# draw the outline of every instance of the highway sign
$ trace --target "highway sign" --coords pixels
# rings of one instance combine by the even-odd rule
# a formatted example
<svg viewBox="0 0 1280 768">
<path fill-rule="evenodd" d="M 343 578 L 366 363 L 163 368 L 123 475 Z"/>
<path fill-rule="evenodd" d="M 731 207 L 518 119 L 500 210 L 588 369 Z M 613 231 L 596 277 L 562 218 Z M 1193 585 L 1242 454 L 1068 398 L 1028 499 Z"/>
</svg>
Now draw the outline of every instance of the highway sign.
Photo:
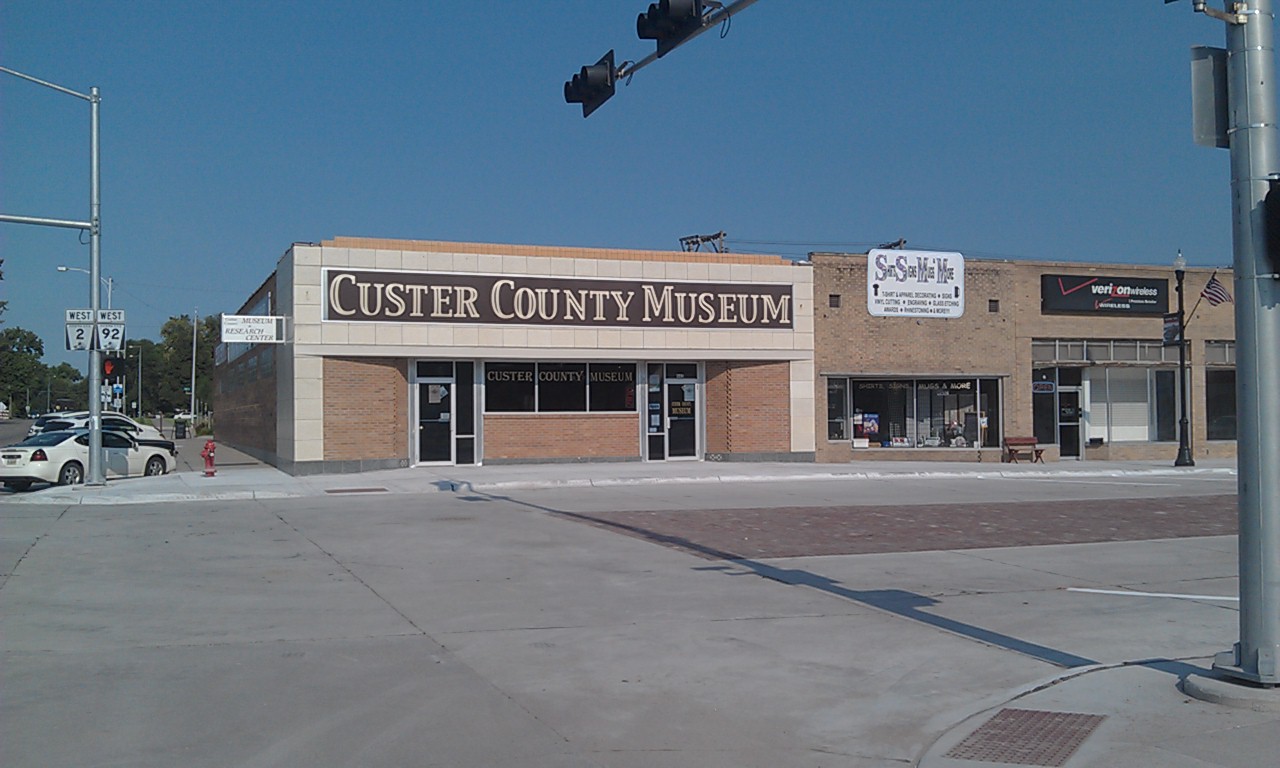
<svg viewBox="0 0 1280 768">
<path fill-rule="evenodd" d="M 97 332 L 97 349 L 109 351 L 117 351 L 121 349 L 125 335 L 125 326 L 122 324 L 99 324 L 96 326 Z"/>
<path fill-rule="evenodd" d="M 94 323 L 93 311 L 89 309 L 66 309 L 66 323 Z"/>
<path fill-rule="evenodd" d="M 69 323 L 65 326 L 66 330 L 66 350 L 80 351 L 89 350 L 93 342 L 93 334 L 94 326 L 91 324 L 81 324 Z"/>
<path fill-rule="evenodd" d="M 121 324 L 125 324 L 125 311 L 121 309 L 99 309 L 97 313 L 97 323 Z"/>
</svg>

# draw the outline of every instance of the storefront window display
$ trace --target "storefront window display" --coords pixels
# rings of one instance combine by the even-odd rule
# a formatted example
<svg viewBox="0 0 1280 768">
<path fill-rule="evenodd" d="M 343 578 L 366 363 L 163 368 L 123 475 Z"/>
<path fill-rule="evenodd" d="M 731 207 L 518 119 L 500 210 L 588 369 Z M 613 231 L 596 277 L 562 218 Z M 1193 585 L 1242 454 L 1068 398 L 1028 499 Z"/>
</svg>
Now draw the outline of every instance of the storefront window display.
<svg viewBox="0 0 1280 768">
<path fill-rule="evenodd" d="M 635 365 L 630 363 L 549 363 L 491 362 L 485 364 L 485 412 L 635 412 Z"/>
<path fill-rule="evenodd" d="M 860 379 L 828 378 L 828 431 L 830 440 L 848 439 L 866 440 L 868 446 L 909 448 L 966 447 L 998 447 L 1000 430 L 1000 392 L 998 379 Z M 836 423 L 847 419 L 850 429 L 845 431 Z"/>
</svg>

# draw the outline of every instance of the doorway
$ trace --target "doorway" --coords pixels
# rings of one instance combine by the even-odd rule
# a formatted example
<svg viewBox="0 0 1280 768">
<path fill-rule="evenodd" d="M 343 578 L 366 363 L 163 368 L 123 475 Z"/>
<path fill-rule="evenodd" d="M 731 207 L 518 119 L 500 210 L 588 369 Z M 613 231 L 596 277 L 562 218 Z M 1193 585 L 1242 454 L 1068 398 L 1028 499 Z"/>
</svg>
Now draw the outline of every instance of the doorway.
<svg viewBox="0 0 1280 768">
<path fill-rule="evenodd" d="M 647 459 L 652 461 L 671 460 L 696 460 L 702 458 L 702 411 L 700 399 L 701 381 L 698 363 L 648 363 L 647 368 L 647 402 L 646 407 Z"/>
<path fill-rule="evenodd" d="M 1081 454 L 1082 433 L 1081 426 L 1081 389 L 1073 387 L 1060 387 L 1058 391 L 1058 425 L 1060 456 L 1064 458 L 1080 458 Z"/>
</svg>

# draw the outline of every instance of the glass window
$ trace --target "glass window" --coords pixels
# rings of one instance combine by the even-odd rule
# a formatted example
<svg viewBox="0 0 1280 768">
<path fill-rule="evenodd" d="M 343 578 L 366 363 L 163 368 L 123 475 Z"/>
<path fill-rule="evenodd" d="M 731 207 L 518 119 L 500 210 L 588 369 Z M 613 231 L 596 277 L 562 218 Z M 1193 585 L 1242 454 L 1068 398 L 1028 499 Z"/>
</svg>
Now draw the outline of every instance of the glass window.
<svg viewBox="0 0 1280 768">
<path fill-rule="evenodd" d="M 1051 362 L 1056 360 L 1056 345 L 1054 341 L 1047 341 L 1037 340 L 1032 342 L 1032 360 L 1038 362 Z"/>
<path fill-rule="evenodd" d="M 531 412 L 535 410 L 535 363 L 485 363 L 485 410 L 492 412 Z"/>
<path fill-rule="evenodd" d="M 1097 362 L 1105 362 L 1112 360 L 1112 354 L 1111 343 L 1104 341 L 1085 341 L 1086 359 Z"/>
<path fill-rule="evenodd" d="M 455 413 L 454 418 L 454 429 L 457 436 L 474 436 L 475 423 L 474 380 L 474 363 L 458 361 L 457 366 L 456 378 L 454 384 L 455 397 L 454 402 Z M 463 461 L 460 453 L 457 459 L 457 463 L 475 463 L 471 460 Z"/>
<path fill-rule="evenodd" d="M 538 384 L 537 407 L 539 411 L 585 411 L 587 399 L 586 365 L 582 363 L 539 363 L 537 367 L 538 373 Z"/>
<path fill-rule="evenodd" d="M 697 363 L 688 363 L 686 364 L 666 364 L 666 378 L 697 378 Z"/>
<path fill-rule="evenodd" d="M 1234 342 L 1228 341 L 1207 341 L 1205 344 L 1205 364 L 1232 365 L 1235 363 L 1234 347 Z"/>
<path fill-rule="evenodd" d="M 831 378 L 827 382 L 828 440 L 844 440 L 849 439 L 848 428 L 848 380 L 843 378 Z"/>
<path fill-rule="evenodd" d="M 590 411 L 635 411 L 635 377 L 636 365 L 629 363 L 593 363 L 588 366 Z"/>
<path fill-rule="evenodd" d="M 911 408 L 913 401 L 913 386 L 911 381 L 899 380 L 853 380 L 852 385 L 852 414 L 854 437 L 867 437 L 873 445 L 879 444 L 884 447 L 913 444 L 914 430 L 909 430 Z"/>
<path fill-rule="evenodd" d="M 1113 359 L 1117 361 L 1136 361 L 1138 358 L 1138 343 L 1135 341 L 1116 341 L 1112 343 Z"/>
<path fill-rule="evenodd" d="M 416 374 L 418 378 L 435 377 L 453 377 L 454 373 L 452 361 L 420 361 L 416 363 Z"/>
<path fill-rule="evenodd" d="M 1176 372 L 1172 370 L 1161 369 L 1154 371 L 1155 383 L 1156 432 L 1154 437 L 1158 441 L 1177 441 L 1176 428 Z"/>
<path fill-rule="evenodd" d="M 1210 369 L 1206 372 L 1206 418 L 1207 440 L 1233 440 L 1237 438 L 1236 425 L 1236 382 L 1235 370 L 1217 369 Z"/>
</svg>

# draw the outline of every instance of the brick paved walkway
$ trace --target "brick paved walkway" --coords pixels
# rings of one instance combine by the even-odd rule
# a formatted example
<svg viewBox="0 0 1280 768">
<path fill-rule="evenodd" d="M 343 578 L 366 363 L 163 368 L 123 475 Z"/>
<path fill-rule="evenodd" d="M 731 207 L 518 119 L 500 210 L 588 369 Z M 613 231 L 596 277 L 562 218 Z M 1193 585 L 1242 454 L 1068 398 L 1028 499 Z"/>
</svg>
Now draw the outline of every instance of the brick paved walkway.
<svg viewBox="0 0 1280 768">
<path fill-rule="evenodd" d="M 1236 495 L 1039 502 L 1002 502 L 942 505 L 807 507 L 663 511 L 607 511 L 584 513 L 556 512 L 561 516 L 669 546 L 709 559 L 737 559 L 985 548 L 1226 535 L 1237 533 Z"/>
</svg>

